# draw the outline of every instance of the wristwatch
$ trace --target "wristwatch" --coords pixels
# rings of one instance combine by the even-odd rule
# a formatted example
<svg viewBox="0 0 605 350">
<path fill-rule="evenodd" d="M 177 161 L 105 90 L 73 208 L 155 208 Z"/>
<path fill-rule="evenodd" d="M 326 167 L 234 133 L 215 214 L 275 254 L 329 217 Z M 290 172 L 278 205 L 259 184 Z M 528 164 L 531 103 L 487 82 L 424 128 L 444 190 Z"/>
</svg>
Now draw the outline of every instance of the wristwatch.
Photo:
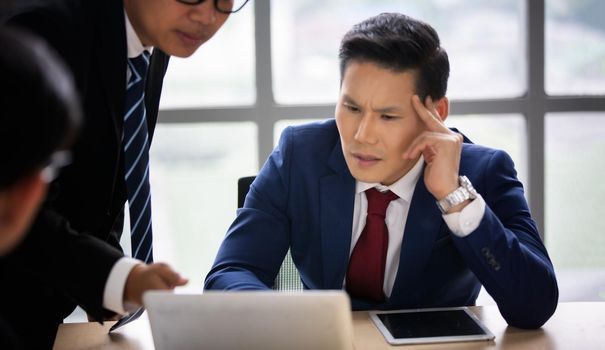
<svg viewBox="0 0 605 350">
<path fill-rule="evenodd" d="M 459 187 L 444 198 L 436 202 L 442 214 L 446 214 L 450 209 L 462 203 L 467 200 L 472 200 L 477 198 L 478 194 L 467 177 L 465 176 L 459 176 Z"/>
</svg>

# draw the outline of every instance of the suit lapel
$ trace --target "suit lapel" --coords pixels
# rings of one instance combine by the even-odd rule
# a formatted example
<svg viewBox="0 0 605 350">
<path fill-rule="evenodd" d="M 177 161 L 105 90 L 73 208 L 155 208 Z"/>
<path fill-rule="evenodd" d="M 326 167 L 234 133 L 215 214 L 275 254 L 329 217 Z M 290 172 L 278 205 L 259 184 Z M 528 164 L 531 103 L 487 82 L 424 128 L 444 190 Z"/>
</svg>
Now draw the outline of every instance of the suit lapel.
<svg viewBox="0 0 605 350">
<path fill-rule="evenodd" d="M 111 112 L 108 116 L 113 124 L 119 148 L 122 139 L 123 121 L 125 99 L 127 54 L 126 37 L 124 18 L 124 11 L 120 5 L 115 8 L 108 9 L 105 15 L 98 18 L 104 18 L 105 23 L 97 24 L 103 27 L 96 32 L 99 33 L 97 51 L 95 57 L 95 64 L 99 70 L 102 78 L 103 90 L 105 94 L 106 104 Z M 122 2 L 116 2 L 118 6 Z M 106 25 L 110 23 L 113 25 Z"/>
<path fill-rule="evenodd" d="M 323 277 L 324 287 L 332 289 L 341 289 L 348 261 L 351 241 L 352 223 L 355 189 L 355 181 L 348 170 L 343 156 L 340 142 L 337 142 L 329 159 L 329 166 L 336 173 L 320 178 L 320 216 L 322 245 Z"/>
<path fill-rule="evenodd" d="M 150 64 L 146 78 L 145 95 L 146 113 L 149 137 L 151 142 L 153 137 L 158 115 L 159 103 L 163 84 L 163 80 L 165 75 L 170 57 L 159 49 L 155 48 L 150 60 Z"/>
<path fill-rule="evenodd" d="M 435 199 L 426 188 L 422 175 L 421 175 L 414 192 L 405 228 L 400 255 L 400 260 L 396 278 L 393 288 L 398 293 L 390 295 L 392 298 L 398 295 L 407 296 L 415 294 L 416 282 L 419 278 L 430 256 L 442 222 L 442 217 L 435 203 Z"/>
</svg>

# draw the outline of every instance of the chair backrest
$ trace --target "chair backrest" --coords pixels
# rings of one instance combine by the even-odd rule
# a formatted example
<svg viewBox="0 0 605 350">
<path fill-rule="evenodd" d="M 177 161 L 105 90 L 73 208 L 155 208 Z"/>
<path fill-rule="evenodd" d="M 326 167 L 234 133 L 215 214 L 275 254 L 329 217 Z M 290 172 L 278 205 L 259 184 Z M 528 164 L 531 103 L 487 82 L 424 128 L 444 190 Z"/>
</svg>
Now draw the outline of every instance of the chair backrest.
<svg viewBox="0 0 605 350">
<path fill-rule="evenodd" d="M 288 250 L 274 284 L 273 289 L 278 290 L 303 290 L 303 286 L 298 272 L 291 256 L 290 250 Z M 243 206 L 245 199 L 251 185 L 255 178 L 255 176 L 248 176 L 246 177 L 239 178 L 238 183 L 238 208 L 244 207 Z"/>
<path fill-rule="evenodd" d="M 237 202 L 238 208 L 242 208 L 244 204 L 245 198 L 249 190 L 250 186 L 254 180 L 256 176 L 248 176 L 246 177 L 242 177 L 238 179 L 238 200 Z"/>
</svg>

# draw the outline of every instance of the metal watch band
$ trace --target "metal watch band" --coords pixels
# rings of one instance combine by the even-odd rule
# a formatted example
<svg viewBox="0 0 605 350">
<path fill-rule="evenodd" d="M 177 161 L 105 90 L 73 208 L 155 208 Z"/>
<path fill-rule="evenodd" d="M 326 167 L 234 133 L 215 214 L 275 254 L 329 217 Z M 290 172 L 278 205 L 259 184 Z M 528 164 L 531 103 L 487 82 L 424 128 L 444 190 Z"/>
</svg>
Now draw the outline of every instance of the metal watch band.
<svg viewBox="0 0 605 350">
<path fill-rule="evenodd" d="M 455 190 L 442 199 L 437 201 L 437 205 L 442 213 L 442 214 L 446 214 L 448 210 L 460 204 L 469 199 L 474 199 L 477 197 L 477 193 L 470 182 L 466 176 L 459 176 L 459 182 L 460 186 Z"/>
</svg>

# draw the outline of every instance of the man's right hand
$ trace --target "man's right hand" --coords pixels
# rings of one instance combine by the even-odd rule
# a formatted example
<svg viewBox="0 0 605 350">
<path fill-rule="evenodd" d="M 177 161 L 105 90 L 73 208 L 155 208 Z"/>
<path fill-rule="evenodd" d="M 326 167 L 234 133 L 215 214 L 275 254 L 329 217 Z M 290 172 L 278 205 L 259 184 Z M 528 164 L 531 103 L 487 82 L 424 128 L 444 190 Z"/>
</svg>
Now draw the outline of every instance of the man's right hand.
<svg viewBox="0 0 605 350">
<path fill-rule="evenodd" d="M 143 293 L 149 290 L 171 290 L 178 286 L 184 285 L 189 281 L 182 277 L 168 265 L 164 263 L 156 263 L 148 265 L 144 264 L 139 264 L 132 269 L 128 276 L 124 290 L 124 302 L 136 304 L 138 306 L 142 306 L 142 297 Z"/>
</svg>

